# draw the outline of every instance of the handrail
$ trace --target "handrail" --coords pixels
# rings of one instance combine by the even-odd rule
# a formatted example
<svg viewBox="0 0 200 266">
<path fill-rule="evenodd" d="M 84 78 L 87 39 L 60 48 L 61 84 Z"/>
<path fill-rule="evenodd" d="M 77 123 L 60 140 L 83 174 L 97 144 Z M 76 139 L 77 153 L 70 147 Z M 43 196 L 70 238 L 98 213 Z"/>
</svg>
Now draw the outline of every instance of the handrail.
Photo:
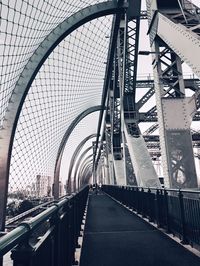
<svg viewBox="0 0 200 266">
<path fill-rule="evenodd" d="M 28 222 L 28 220 L 21 223 L 13 230 L 1 238 L 0 239 L 0 256 L 2 256 L 8 252 L 11 249 L 18 243 L 19 243 L 22 238 L 29 232 L 30 232 L 36 228 L 43 222 L 46 220 L 54 213 L 60 208 L 58 204 L 55 204 L 55 205 L 51 207 L 34 217 L 30 220 Z M 63 201 L 67 202 L 66 200 Z M 9 250 L 8 248 L 9 246 Z"/>
<path fill-rule="evenodd" d="M 152 187 L 148 187 L 136 186 L 132 186 L 126 185 L 124 186 L 116 186 L 116 187 L 117 187 L 122 188 L 122 187 L 124 188 L 128 188 L 143 189 L 151 190 L 158 191 L 156 190 L 163 191 L 178 192 L 189 193 L 200 194 L 200 188 L 190 189 L 185 189 L 179 188 L 175 189 L 171 188 L 167 188 L 163 187 L 164 188 Z M 115 187 L 114 185 L 105 185 L 109 187 L 113 187 L 111 186 Z"/>
<path fill-rule="evenodd" d="M 159 228 L 163 228 L 168 233 L 172 233 L 180 238 L 182 244 L 189 244 L 199 249 L 200 247 L 200 218 L 199 214 L 200 210 L 200 191 L 189 189 L 182 189 L 146 187 L 126 186 L 119 186 L 103 185 L 102 190 L 119 201 L 123 204 L 149 220 L 149 222 L 154 222 Z M 193 194 L 191 197 L 189 193 Z"/>
<path fill-rule="evenodd" d="M 23 225 L 20 225 L 8 234 L 4 236 L 0 239 L 0 257 L 4 255 L 9 251 L 17 244 L 23 239 L 24 239 L 27 234 L 29 230 L 27 226 Z"/>
<path fill-rule="evenodd" d="M 79 208 L 79 204 L 82 203 L 83 205 L 83 202 L 78 202 L 81 200 L 83 201 L 81 197 L 81 195 L 87 196 L 88 190 L 88 186 L 87 186 L 82 189 L 79 192 L 75 193 L 69 197 L 67 195 L 63 200 L 63 198 L 59 201 L 55 202 L 54 205 L 45 210 L 29 220 L 26 220 L 21 223 L 14 229 L 10 232 L 0 238 L 0 257 L 4 256 L 4 255 L 18 244 L 19 244 L 33 233 L 41 224 L 50 219 L 55 217 L 58 221 L 65 211 L 61 209 L 66 206 L 74 206 L 74 211 L 77 215 L 78 216 L 74 218 L 79 221 L 81 219 L 78 219 L 80 215 L 79 211 L 84 212 Z M 75 229 L 74 231 L 72 232 L 77 233 Z M 75 203 L 77 199 L 77 204 L 75 204 Z M 79 225 L 76 226 L 79 227 Z M 81 215 L 83 214 L 82 212 Z"/>
<path fill-rule="evenodd" d="M 33 214 L 34 212 L 39 210 L 44 207 L 48 207 L 48 205 L 52 205 L 52 204 L 56 203 L 64 198 L 69 198 L 69 196 L 67 193 L 66 195 L 61 197 L 57 200 L 53 200 L 37 205 L 37 206 L 30 209 L 11 218 L 6 221 L 6 225 L 5 225 L 6 227 L 13 223 L 18 221 L 19 220 L 28 216 L 29 215 Z"/>
<path fill-rule="evenodd" d="M 7 226 L 15 222 L 16 222 L 21 219 L 27 217 L 27 216 L 32 214 L 36 211 L 39 210 L 44 207 L 48 207 L 48 205 L 51 205 L 57 202 L 58 201 L 53 200 L 53 201 L 46 202 L 41 204 L 26 211 L 22 213 L 18 214 L 18 215 L 11 218 L 6 221 L 6 226 Z"/>
</svg>

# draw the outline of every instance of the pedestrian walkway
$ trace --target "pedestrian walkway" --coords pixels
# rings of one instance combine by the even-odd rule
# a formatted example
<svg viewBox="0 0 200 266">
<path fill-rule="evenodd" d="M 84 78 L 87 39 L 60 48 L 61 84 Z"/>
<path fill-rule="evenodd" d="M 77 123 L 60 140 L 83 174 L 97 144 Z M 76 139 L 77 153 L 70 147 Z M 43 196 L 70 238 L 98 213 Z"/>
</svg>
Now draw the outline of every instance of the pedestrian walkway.
<svg viewBox="0 0 200 266">
<path fill-rule="evenodd" d="M 80 266 L 181 266 L 200 266 L 200 258 L 195 255 L 154 227 L 113 200 L 105 194 L 101 194 L 99 195 L 90 195 L 84 235 L 80 262 Z"/>
</svg>

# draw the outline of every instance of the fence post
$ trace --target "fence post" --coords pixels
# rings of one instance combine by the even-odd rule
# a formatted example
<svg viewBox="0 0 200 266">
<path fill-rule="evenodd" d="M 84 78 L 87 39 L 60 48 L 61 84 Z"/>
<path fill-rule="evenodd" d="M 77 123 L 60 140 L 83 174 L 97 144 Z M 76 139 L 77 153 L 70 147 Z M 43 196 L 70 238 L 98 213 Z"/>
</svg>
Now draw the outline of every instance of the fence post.
<svg viewBox="0 0 200 266">
<path fill-rule="evenodd" d="M 169 214 L 168 199 L 168 193 L 166 189 L 164 189 L 164 198 L 165 208 L 166 222 L 166 233 L 170 233 L 170 227 Z"/>
<path fill-rule="evenodd" d="M 12 250 L 11 255 L 11 257 L 13 261 L 13 265 L 18 266 L 33 266 L 35 265 L 33 261 L 34 261 L 34 249 L 29 243 L 29 237 L 27 237 L 27 238 L 24 242 L 20 244 Z"/>
<path fill-rule="evenodd" d="M 148 216 L 149 222 L 153 222 L 152 213 L 152 207 L 154 206 L 151 206 L 151 190 L 152 189 L 148 188 L 148 193 L 147 191 L 148 195 L 147 193 L 148 197 L 148 204 L 147 202 L 148 206 Z"/>
<path fill-rule="evenodd" d="M 160 220 L 160 215 L 159 206 L 160 208 L 159 203 L 159 198 L 160 192 L 159 194 L 159 190 L 157 187 L 155 197 L 155 209 L 156 219 L 157 227 L 160 228 L 161 227 Z"/>
<path fill-rule="evenodd" d="M 130 195 L 130 200 L 131 204 L 129 205 L 131 205 L 131 209 L 133 210 L 137 209 L 134 207 L 136 206 L 135 203 L 136 202 L 135 199 L 135 195 L 136 191 L 135 193 L 135 188 L 131 188 Z"/>
<path fill-rule="evenodd" d="M 136 189 L 136 208 L 137 214 L 140 214 L 140 208 L 139 203 L 140 205 L 140 192 L 138 186 Z"/>
<path fill-rule="evenodd" d="M 181 221 L 182 235 L 182 239 L 181 243 L 184 244 L 188 244 L 188 241 L 186 235 L 186 230 L 185 215 L 184 208 L 183 199 L 183 195 L 180 189 L 179 188 L 178 198 L 179 198 L 180 214 Z"/>
<path fill-rule="evenodd" d="M 63 255 L 62 248 L 62 244 L 61 237 L 63 233 L 61 232 L 62 228 L 61 223 L 61 217 L 59 215 L 59 211 L 57 211 L 57 213 L 52 216 L 49 220 L 50 227 L 51 227 L 55 226 L 54 231 L 54 245 L 52 246 L 53 254 L 53 265 L 59 265 L 63 258 L 62 255 Z M 47 256 L 47 254 L 44 255 Z"/>
<path fill-rule="evenodd" d="M 66 251 L 67 260 L 68 264 L 66 265 L 71 265 L 74 260 L 74 247 L 73 242 L 74 226 L 73 222 L 74 224 L 73 204 L 73 200 L 71 199 L 68 203 L 68 226 L 67 224 L 68 237 L 67 241 L 68 243 L 68 247 Z"/>
<path fill-rule="evenodd" d="M 146 202 L 145 201 L 145 194 L 143 193 L 145 193 L 143 188 L 141 188 L 141 213 L 143 218 L 146 218 L 145 207 Z"/>
</svg>

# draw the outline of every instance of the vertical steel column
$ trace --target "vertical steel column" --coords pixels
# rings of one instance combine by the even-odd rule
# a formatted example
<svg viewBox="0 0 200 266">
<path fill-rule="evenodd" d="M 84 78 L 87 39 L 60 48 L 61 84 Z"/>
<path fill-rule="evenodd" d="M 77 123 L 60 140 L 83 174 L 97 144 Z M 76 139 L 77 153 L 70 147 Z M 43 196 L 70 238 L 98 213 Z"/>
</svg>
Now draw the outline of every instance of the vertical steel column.
<svg viewBox="0 0 200 266">
<path fill-rule="evenodd" d="M 109 178 L 109 182 L 111 185 L 115 184 L 114 165 L 113 167 L 113 158 L 111 146 L 111 132 L 110 125 L 107 124 L 106 127 L 105 138 L 107 147 L 108 155 L 108 164 Z"/>
<path fill-rule="evenodd" d="M 109 173 L 108 158 L 108 151 L 106 141 L 103 141 L 103 146 L 104 162 L 104 184 L 110 184 Z"/>
<path fill-rule="evenodd" d="M 121 102 L 120 88 L 121 86 L 121 79 L 119 76 L 119 68 L 120 68 L 116 52 L 115 55 L 113 65 L 113 79 L 111 83 L 113 88 L 111 90 L 110 96 L 112 105 L 110 109 L 111 109 L 111 122 L 112 138 L 112 142 L 113 160 L 115 173 L 116 181 L 117 185 L 125 185 L 126 183 L 126 178 L 124 172 L 124 159 L 121 144 L 122 140 L 121 127 L 122 129 L 121 120 L 121 107 L 122 109 Z M 122 19 L 121 19 L 119 31 L 123 30 L 121 25 L 122 25 L 124 20 Z M 118 39 L 119 37 L 119 32 L 118 34 Z"/>
<path fill-rule="evenodd" d="M 122 79 L 121 85 L 123 106 L 122 111 L 125 137 L 127 142 L 131 160 L 137 180 L 137 184 L 140 186 L 160 186 L 160 183 L 152 163 L 152 161 L 138 126 L 139 116 L 138 110 L 136 108 L 135 100 L 137 68 L 138 48 L 139 36 L 140 14 L 141 3 L 138 0 L 138 13 L 132 13 L 132 9 L 133 1 L 130 1 L 130 5 L 127 13 L 128 15 L 125 21 L 126 21 L 124 29 L 121 33 L 120 42 L 118 46 L 118 56 L 119 64 L 122 70 L 119 75 Z"/>
<path fill-rule="evenodd" d="M 128 14 L 127 16 L 128 9 L 126 9 L 126 11 L 124 15 L 124 20 L 121 21 L 120 27 L 118 35 L 118 54 L 119 76 L 120 97 L 121 113 L 120 112 L 121 120 L 121 139 L 122 143 L 123 159 L 123 167 L 124 179 L 124 184 L 127 185 L 127 158 L 126 147 L 127 149 L 126 143 L 126 139 L 124 131 L 124 128 L 125 124 L 123 112 L 124 108 L 124 94 L 126 82 L 126 78 L 127 60 L 127 37 L 128 31 L 127 33 L 128 27 Z M 131 8 L 130 4 L 132 3 L 130 1 L 129 3 L 129 8 Z"/>
<path fill-rule="evenodd" d="M 165 183 L 165 187 L 182 188 L 193 188 L 197 187 L 197 182 L 193 151 L 191 134 L 190 133 L 191 118 L 188 111 L 187 100 L 185 96 L 185 92 L 182 72 L 181 61 L 177 54 L 168 47 L 166 43 L 161 40 L 156 34 L 158 22 L 158 19 L 155 10 L 159 10 L 157 5 L 159 1 L 155 0 L 153 1 L 147 1 L 148 13 L 150 25 L 149 29 L 153 55 L 153 62 L 156 98 L 159 127 L 161 150 Z M 167 11 L 173 12 L 173 7 Z"/>
</svg>

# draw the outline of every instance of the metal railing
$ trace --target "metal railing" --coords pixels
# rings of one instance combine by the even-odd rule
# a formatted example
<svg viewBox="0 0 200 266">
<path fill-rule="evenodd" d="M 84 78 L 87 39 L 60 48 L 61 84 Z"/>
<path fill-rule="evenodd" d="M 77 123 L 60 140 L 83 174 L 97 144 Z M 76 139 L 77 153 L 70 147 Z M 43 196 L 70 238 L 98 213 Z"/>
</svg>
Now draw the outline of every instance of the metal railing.
<svg viewBox="0 0 200 266">
<path fill-rule="evenodd" d="M 87 199 L 89 186 L 88 186 L 77 193 L 69 197 L 62 199 L 47 209 L 28 221 L 25 221 L 16 228 L 1 238 L 0 239 L 0 257 L 2 257 L 11 250 L 11 257 L 15 266 L 29 266 L 27 265 L 36 266 L 69 266 L 75 264 L 75 258 L 74 256 L 76 247 L 78 247 L 78 239 L 80 232 L 82 219 L 83 217 Z"/>
<path fill-rule="evenodd" d="M 102 188 L 104 192 L 105 192 L 125 205 L 131 208 L 139 214 L 146 218 L 151 222 L 157 223 L 157 227 L 164 228 L 167 233 L 172 233 L 180 238 L 183 244 L 189 244 L 196 247 L 198 250 L 200 247 L 200 191 L 194 190 L 163 189 L 122 186 L 123 187 L 116 186 L 104 185 Z"/>
</svg>

